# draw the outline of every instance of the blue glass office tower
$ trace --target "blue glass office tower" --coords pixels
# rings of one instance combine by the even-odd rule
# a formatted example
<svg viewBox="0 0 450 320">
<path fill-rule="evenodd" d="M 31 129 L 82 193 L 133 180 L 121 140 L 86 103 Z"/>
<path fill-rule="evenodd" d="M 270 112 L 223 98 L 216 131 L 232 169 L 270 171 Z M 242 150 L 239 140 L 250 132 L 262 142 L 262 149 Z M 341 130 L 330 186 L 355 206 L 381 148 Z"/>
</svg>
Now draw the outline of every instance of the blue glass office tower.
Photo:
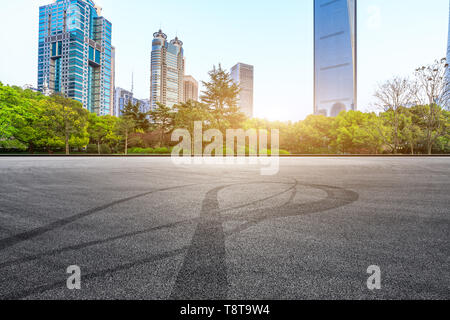
<svg viewBox="0 0 450 320">
<path fill-rule="evenodd" d="M 347 110 L 356 110 L 357 106 L 357 7 L 356 0 L 314 0 L 314 79 L 315 83 L 314 88 L 314 113 L 329 116 L 336 116 L 342 111 Z"/>
<path fill-rule="evenodd" d="M 161 103 L 169 107 L 184 101 L 184 56 L 183 43 L 177 37 L 169 42 L 166 35 L 160 30 L 153 35 L 151 58 L 151 81 L 150 90 L 151 94 L 150 99 L 152 109 L 156 107 L 157 102 Z"/>
<path fill-rule="evenodd" d="M 51 4 L 39 8 L 39 46 L 38 69 L 38 90 L 51 93 L 61 93 L 82 103 L 85 108 L 100 115 L 107 115 L 113 113 L 114 66 L 113 61 L 114 49 L 111 44 L 112 24 L 101 15 L 101 8 L 97 7 L 92 0 L 56 0 Z"/>
<path fill-rule="evenodd" d="M 443 100 L 445 109 L 450 111 L 450 68 L 447 66 L 446 73 L 446 87 L 444 91 L 444 96 Z M 449 27 L 448 34 L 447 53 L 447 65 L 449 64 L 450 64 L 450 9 L 449 11 Z"/>
</svg>

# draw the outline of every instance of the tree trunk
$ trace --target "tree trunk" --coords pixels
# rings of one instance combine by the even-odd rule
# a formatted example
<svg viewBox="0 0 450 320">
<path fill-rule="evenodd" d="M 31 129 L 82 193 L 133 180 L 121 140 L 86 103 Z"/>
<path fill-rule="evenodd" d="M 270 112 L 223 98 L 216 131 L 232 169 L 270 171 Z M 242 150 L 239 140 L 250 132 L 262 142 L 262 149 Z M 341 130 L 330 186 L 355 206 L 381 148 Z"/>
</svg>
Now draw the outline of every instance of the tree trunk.
<svg viewBox="0 0 450 320">
<path fill-rule="evenodd" d="M 127 129 L 125 136 L 125 155 L 129 154 L 128 153 L 128 131 Z"/>
<path fill-rule="evenodd" d="M 97 143 L 98 151 L 99 156 L 101 154 L 100 149 L 100 141 L 98 141 Z"/>
<path fill-rule="evenodd" d="M 411 154 L 414 155 L 414 143 L 412 142 L 410 143 L 411 149 Z"/>
<path fill-rule="evenodd" d="M 398 129 L 399 131 L 398 118 L 397 111 L 393 111 L 395 112 L 394 118 L 395 126 L 394 144 L 395 149 L 394 150 L 394 154 L 397 154 L 398 148 Z"/>
<path fill-rule="evenodd" d="M 397 128 L 394 136 L 394 149 L 393 153 L 396 154 L 397 154 L 398 148 L 398 143 Z"/>
<path fill-rule="evenodd" d="M 428 129 L 427 136 L 427 149 L 428 155 L 431 155 L 432 153 L 432 144 L 433 146 L 431 135 L 431 131 L 432 130 Z"/>
<path fill-rule="evenodd" d="M 69 139 L 69 135 L 66 131 L 65 139 L 65 143 L 66 155 L 69 155 L 70 154 Z"/>
<path fill-rule="evenodd" d="M 160 145 L 161 149 L 163 147 L 164 139 L 164 130 L 162 127 L 161 132 L 160 141 Z"/>
</svg>

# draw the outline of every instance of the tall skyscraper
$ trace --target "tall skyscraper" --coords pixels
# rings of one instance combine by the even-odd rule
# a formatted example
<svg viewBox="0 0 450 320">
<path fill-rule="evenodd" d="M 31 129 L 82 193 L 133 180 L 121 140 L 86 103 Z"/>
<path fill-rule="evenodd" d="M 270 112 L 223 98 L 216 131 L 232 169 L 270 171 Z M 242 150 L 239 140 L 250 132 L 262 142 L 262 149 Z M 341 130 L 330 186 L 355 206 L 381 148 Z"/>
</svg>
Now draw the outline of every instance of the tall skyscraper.
<svg viewBox="0 0 450 320">
<path fill-rule="evenodd" d="M 447 66 L 446 75 L 446 88 L 444 91 L 444 102 L 446 110 L 450 110 L 450 68 L 448 67 Z M 447 64 L 450 64 L 450 7 L 449 10 L 449 26 L 448 35 L 447 54 Z"/>
<path fill-rule="evenodd" d="M 231 72 L 231 76 L 234 82 L 239 85 L 241 90 L 238 97 L 238 105 L 243 113 L 245 113 L 249 118 L 253 117 L 253 100 L 254 92 L 254 67 L 251 65 L 239 63 L 232 67 Z"/>
<path fill-rule="evenodd" d="M 111 79 L 110 98 L 110 115 L 114 116 L 114 102 L 115 84 L 115 77 L 116 79 L 115 72 L 115 59 L 116 51 L 115 47 L 112 47 L 111 50 Z"/>
<path fill-rule="evenodd" d="M 343 110 L 357 110 L 357 7 L 356 0 L 314 0 L 314 76 L 315 80 L 314 91 L 314 113 L 329 116 L 336 116 Z"/>
<path fill-rule="evenodd" d="M 161 103 L 169 107 L 184 101 L 184 57 L 183 42 L 176 38 L 168 43 L 166 35 L 160 30 L 153 34 L 154 38 L 152 43 L 151 62 L 151 86 L 150 90 L 151 94 L 150 99 L 152 108 L 156 107 L 157 102 Z"/>
<path fill-rule="evenodd" d="M 113 72 L 114 68 L 113 64 L 111 39 L 112 27 L 110 22 L 101 16 L 101 8 L 97 6 L 90 0 L 55 0 L 52 4 L 40 7 L 39 12 L 39 28 L 38 89 L 42 92 L 46 90 L 51 93 L 62 93 L 73 99 L 80 101 L 86 109 L 99 115 L 107 115 L 112 113 Z"/>
<path fill-rule="evenodd" d="M 185 76 L 184 77 L 184 101 L 186 102 L 191 100 L 196 101 L 198 101 L 199 93 L 199 86 L 197 80 L 193 77 L 189 75 Z"/>
</svg>

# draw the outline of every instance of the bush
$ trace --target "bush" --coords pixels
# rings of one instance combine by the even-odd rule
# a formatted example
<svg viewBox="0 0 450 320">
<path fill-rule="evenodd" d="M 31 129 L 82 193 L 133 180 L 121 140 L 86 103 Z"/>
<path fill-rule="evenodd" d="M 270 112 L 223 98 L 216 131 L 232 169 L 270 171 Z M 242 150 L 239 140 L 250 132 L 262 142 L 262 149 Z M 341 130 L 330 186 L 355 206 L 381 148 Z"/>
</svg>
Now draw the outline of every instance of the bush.
<svg viewBox="0 0 450 320">
<path fill-rule="evenodd" d="M 154 153 L 157 154 L 169 154 L 170 152 L 168 148 L 164 147 L 160 148 L 158 148 L 154 149 Z"/>
<path fill-rule="evenodd" d="M 128 153 L 131 154 L 139 154 L 143 153 L 143 148 L 137 147 L 133 147 L 135 148 L 128 149 Z"/>
<path fill-rule="evenodd" d="M 131 154 L 150 154 L 154 153 L 154 149 L 150 148 L 144 148 L 137 147 L 129 149 L 128 153 Z"/>
<path fill-rule="evenodd" d="M 109 145 L 105 144 L 103 144 L 100 146 L 100 150 L 101 154 L 112 154 L 112 151 Z"/>
<path fill-rule="evenodd" d="M 86 149 L 86 152 L 89 154 L 98 154 L 98 148 L 96 144 L 89 144 Z"/>
</svg>

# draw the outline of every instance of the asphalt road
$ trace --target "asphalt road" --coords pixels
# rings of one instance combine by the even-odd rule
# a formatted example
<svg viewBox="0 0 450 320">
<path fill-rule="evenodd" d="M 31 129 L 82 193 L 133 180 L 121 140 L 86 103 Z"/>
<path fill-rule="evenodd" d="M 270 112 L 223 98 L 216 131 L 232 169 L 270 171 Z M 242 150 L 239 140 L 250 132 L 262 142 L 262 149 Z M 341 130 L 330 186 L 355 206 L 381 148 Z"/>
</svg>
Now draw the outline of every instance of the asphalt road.
<svg viewBox="0 0 450 320">
<path fill-rule="evenodd" d="M 279 173 L 273 176 L 262 176 L 257 165 L 209 165 L 175 166 L 169 158 L 0 158 L 0 299 L 450 299 L 450 158 L 282 158 Z M 67 290 L 67 269 L 71 264 L 81 267 L 82 290 Z M 367 288 L 367 268 L 372 265 L 380 266 L 382 279 L 382 289 L 373 291 Z"/>
</svg>

